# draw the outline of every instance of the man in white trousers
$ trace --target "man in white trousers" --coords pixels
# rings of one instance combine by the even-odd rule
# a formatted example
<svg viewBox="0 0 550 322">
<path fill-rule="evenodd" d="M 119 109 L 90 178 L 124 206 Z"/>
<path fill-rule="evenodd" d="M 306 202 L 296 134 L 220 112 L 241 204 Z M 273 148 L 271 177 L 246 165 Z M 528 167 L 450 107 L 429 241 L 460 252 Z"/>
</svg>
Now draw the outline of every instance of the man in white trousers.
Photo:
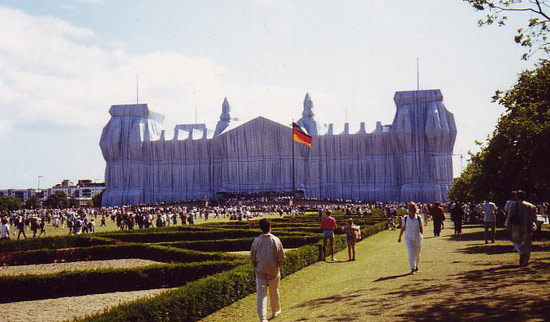
<svg viewBox="0 0 550 322">
<path fill-rule="evenodd" d="M 411 270 L 410 274 L 414 274 L 419 271 L 418 264 L 420 259 L 421 247 L 423 239 L 423 226 L 421 218 L 417 213 L 418 209 L 417 205 L 413 202 L 410 202 L 408 206 L 408 214 L 402 218 L 401 229 L 398 241 L 400 244 L 403 233 L 405 232 L 405 242 L 407 246 L 410 265 Z"/>
<path fill-rule="evenodd" d="M 280 269 L 282 261 L 285 257 L 283 247 L 281 241 L 271 233 L 271 222 L 267 219 L 261 219 L 259 223 L 261 229 L 263 233 L 253 241 L 250 254 L 252 262 L 255 268 L 257 292 L 257 309 L 259 316 L 261 322 L 267 322 L 267 289 L 269 286 L 270 300 L 273 318 L 277 317 L 281 312 L 281 308 L 279 302 L 279 295 Z"/>
</svg>

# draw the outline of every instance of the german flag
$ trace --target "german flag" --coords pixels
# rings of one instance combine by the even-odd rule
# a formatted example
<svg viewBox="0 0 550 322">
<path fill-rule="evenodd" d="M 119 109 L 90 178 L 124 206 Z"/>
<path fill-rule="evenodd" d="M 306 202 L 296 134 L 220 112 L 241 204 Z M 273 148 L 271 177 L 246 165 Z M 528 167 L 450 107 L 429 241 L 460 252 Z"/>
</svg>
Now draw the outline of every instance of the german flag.
<svg viewBox="0 0 550 322">
<path fill-rule="evenodd" d="M 294 122 L 292 124 L 293 127 L 292 132 L 294 141 L 304 144 L 309 145 L 307 146 L 311 147 L 312 141 L 312 137 L 305 133 L 299 125 Z"/>
</svg>

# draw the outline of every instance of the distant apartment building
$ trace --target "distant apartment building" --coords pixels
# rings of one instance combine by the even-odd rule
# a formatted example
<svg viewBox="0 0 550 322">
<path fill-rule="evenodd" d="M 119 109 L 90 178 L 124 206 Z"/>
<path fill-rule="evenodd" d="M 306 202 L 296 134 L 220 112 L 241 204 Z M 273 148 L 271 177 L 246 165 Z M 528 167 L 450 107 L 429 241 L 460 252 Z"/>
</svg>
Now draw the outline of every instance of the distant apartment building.
<svg viewBox="0 0 550 322">
<path fill-rule="evenodd" d="M 32 196 L 37 196 L 39 200 L 44 201 L 53 194 L 57 192 L 64 192 L 69 198 L 81 201 L 85 201 L 93 199 L 97 195 L 101 193 L 105 188 L 105 183 L 94 182 L 88 179 L 78 180 L 77 184 L 75 184 L 69 180 L 66 179 L 50 188 L 38 190 L 36 189 L 10 189 L 0 190 L 0 195 L 3 195 L 17 198 L 23 202 L 25 202 Z"/>
</svg>

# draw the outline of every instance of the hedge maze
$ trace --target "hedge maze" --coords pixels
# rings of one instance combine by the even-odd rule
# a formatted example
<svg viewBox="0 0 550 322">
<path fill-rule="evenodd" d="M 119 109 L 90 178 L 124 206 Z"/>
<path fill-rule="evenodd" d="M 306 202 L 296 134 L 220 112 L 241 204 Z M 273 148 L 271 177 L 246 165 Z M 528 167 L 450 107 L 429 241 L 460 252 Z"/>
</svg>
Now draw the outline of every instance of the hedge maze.
<svg viewBox="0 0 550 322">
<path fill-rule="evenodd" d="M 227 252 L 249 251 L 253 240 L 261 233 L 257 221 L 238 222 L 208 223 L 196 226 L 177 226 L 140 230 L 113 232 L 82 236 L 49 237 L 0 243 L 0 264 L 7 266 L 97 260 L 128 259 L 144 259 L 156 261 L 161 263 L 137 268 L 110 268 L 77 270 L 46 274 L 3 275 L 0 279 L 0 303 L 112 292 L 165 288 L 175 288 L 154 297 L 123 304 L 101 313 L 82 319 L 88 321 L 195 321 L 254 292 L 255 280 L 253 268 L 247 256 Z M 320 221 L 317 215 L 306 215 L 295 218 L 272 219 L 273 233 L 280 238 L 285 248 L 295 248 L 287 253 L 281 269 L 283 278 L 321 259 L 321 236 L 319 227 Z M 387 228 L 385 217 L 374 215 L 367 218 L 355 218 L 354 223 L 361 225 L 363 239 Z M 337 235 L 335 245 L 337 251 L 346 248 L 345 236 Z M 340 227 L 345 224 L 347 217 L 337 214 L 336 218 Z"/>
</svg>

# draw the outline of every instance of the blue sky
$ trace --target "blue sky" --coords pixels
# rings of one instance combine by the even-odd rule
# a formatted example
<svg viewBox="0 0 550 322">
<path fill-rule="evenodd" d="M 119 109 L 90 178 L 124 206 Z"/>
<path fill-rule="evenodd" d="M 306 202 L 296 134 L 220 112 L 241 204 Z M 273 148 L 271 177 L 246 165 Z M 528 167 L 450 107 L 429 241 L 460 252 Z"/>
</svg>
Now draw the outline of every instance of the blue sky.
<svg viewBox="0 0 550 322">
<path fill-rule="evenodd" d="M 473 140 L 484 140 L 492 130 L 503 109 L 490 101 L 494 91 L 511 87 L 522 70 L 532 67 L 535 61 L 520 61 L 522 49 L 512 41 L 515 31 L 528 16 L 512 20 L 507 28 L 477 28 L 477 20 L 482 17 L 461 0 L 278 1 L 274 0 L 195 1 L 114 1 L 108 0 L 24 1 L 1 1 L 0 4 L 0 87 L 0 188 L 37 187 L 37 175 L 42 175 L 41 187 L 51 186 L 65 178 L 73 180 L 84 178 L 103 180 L 104 162 L 98 144 L 102 129 L 108 120 L 109 105 L 136 102 L 135 77 L 139 72 L 140 100 L 166 116 L 165 127 L 169 132 L 176 123 L 192 123 L 196 105 L 199 120 L 214 129 L 224 97 L 228 97 L 235 117 L 247 119 L 260 115 L 285 123 L 300 117 L 305 92 L 311 92 L 318 121 L 343 125 L 347 118 L 353 129 L 363 120 L 372 131 L 377 120 L 391 124 L 395 110 L 393 96 L 395 91 L 416 89 L 416 56 L 420 59 L 421 89 L 441 88 L 447 108 L 455 114 L 458 130 L 455 154 L 477 149 Z M 461 169 L 459 159 L 455 158 L 455 177 Z"/>
</svg>

